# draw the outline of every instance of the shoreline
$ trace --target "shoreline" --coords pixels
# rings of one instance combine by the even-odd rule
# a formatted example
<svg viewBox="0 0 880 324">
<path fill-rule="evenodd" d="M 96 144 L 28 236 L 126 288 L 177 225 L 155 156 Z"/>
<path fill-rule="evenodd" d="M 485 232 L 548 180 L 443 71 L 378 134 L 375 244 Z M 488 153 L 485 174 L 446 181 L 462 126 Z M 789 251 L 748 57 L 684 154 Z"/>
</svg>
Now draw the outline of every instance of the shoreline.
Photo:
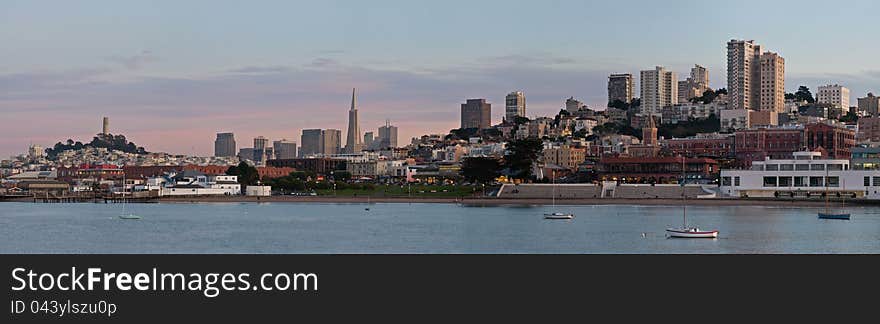
<svg viewBox="0 0 880 324">
<path fill-rule="evenodd" d="M 369 200 L 365 197 L 291 196 L 254 197 L 238 196 L 232 197 L 224 196 L 216 197 L 168 197 L 160 198 L 146 202 L 131 202 L 135 203 L 157 203 L 178 204 L 191 203 L 195 204 L 202 203 L 334 203 L 356 204 L 377 203 L 398 203 L 459 204 L 481 206 L 522 205 L 551 205 L 554 201 L 549 198 L 471 198 L 439 197 L 370 197 Z M 799 200 L 724 198 L 706 198 L 704 199 L 688 199 L 686 205 L 691 206 L 760 206 L 783 207 L 824 207 L 826 202 L 818 200 Z M 648 206 L 681 206 L 681 199 L 656 199 L 652 198 L 642 199 L 602 198 L 558 199 L 554 202 L 558 205 L 625 205 Z M 880 201 L 866 201 L 850 200 L 846 203 L 851 206 L 875 206 L 880 205 Z M 2 200 L 0 202 L 22 202 L 33 203 L 33 198 L 15 198 Z M 837 207 L 839 202 L 831 202 L 830 204 Z"/>
<path fill-rule="evenodd" d="M 268 202 L 283 203 L 346 203 L 355 204 L 378 203 L 433 203 L 495 206 L 502 205 L 551 205 L 554 201 L 549 198 L 544 199 L 536 198 L 463 198 L 419 198 L 397 197 L 372 197 L 368 198 L 354 197 L 299 197 L 283 196 L 261 197 L 245 197 L 204 197 L 186 198 L 182 197 L 164 198 L 156 200 L 160 203 L 221 203 L 225 202 L 238 203 L 264 203 Z M 761 199 L 710 198 L 706 199 L 687 199 L 687 206 L 734 206 L 825 207 L 825 201 Z M 681 199 L 628 199 L 606 198 L 585 198 L 583 199 L 556 199 L 556 205 L 630 205 L 653 206 L 681 206 Z M 876 205 L 880 202 L 866 201 L 847 201 L 852 205 Z"/>
</svg>

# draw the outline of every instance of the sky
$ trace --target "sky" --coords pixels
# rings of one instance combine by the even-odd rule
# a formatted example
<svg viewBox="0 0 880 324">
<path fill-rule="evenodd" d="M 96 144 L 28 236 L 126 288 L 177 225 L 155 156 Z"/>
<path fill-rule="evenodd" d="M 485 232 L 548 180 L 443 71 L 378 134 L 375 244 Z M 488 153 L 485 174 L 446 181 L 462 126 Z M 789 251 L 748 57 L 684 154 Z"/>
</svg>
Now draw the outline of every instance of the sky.
<svg viewBox="0 0 880 324">
<path fill-rule="evenodd" d="M 505 94 L 517 90 L 525 91 L 528 117 L 555 114 L 571 96 L 595 108 L 605 108 L 608 73 L 634 73 L 662 64 L 684 80 L 691 66 L 699 64 L 709 68 L 712 88 L 726 87 L 726 42 L 731 39 L 751 39 L 786 58 L 786 88 L 790 92 L 805 84 L 815 91 L 819 85 L 839 83 L 852 89 L 851 102 L 871 91 L 880 93 L 880 43 L 875 42 L 877 1 L 845 1 L 832 6 L 820 1 L 515 1 L 294 1 L 100 1 L 0 0 L 0 158 L 26 152 L 30 143 L 47 147 L 69 138 L 86 142 L 100 130 L 102 116 L 110 117 L 111 133 L 120 134 L 151 151 L 211 156 L 216 132 L 234 132 L 239 148 L 250 147 L 255 136 L 299 141 L 302 128 L 346 128 L 351 89 L 357 88 L 362 131 L 375 131 L 388 119 L 399 128 L 401 145 L 422 134 L 443 133 L 458 127 L 460 106 L 467 98 L 486 98 L 492 105 L 493 123 L 502 119 Z"/>
</svg>

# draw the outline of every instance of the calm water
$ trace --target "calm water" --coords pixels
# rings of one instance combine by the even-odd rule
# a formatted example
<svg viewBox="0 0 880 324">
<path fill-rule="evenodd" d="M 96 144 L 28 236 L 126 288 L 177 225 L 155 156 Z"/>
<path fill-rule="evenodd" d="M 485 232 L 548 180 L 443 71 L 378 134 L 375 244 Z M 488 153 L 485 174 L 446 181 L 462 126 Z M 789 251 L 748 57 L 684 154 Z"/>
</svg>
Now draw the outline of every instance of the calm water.
<svg viewBox="0 0 880 324">
<path fill-rule="evenodd" d="M 463 207 L 453 204 L 296 204 L 274 203 L 138 204 L 128 204 L 127 209 L 145 218 L 141 220 L 120 220 L 120 206 L 111 204 L 56 204 L 0 203 L 0 253 L 880 253 L 880 208 L 854 207 L 846 209 L 854 215 L 851 221 L 819 220 L 816 216 L 817 208 L 756 207 L 688 207 L 689 221 L 705 229 L 716 228 L 722 231 L 718 240 L 666 239 L 663 232 L 667 226 L 681 224 L 681 208 L 672 206 L 559 206 L 558 211 L 573 211 L 577 217 L 572 221 L 543 220 L 542 213 L 554 211 L 548 206 Z"/>
</svg>

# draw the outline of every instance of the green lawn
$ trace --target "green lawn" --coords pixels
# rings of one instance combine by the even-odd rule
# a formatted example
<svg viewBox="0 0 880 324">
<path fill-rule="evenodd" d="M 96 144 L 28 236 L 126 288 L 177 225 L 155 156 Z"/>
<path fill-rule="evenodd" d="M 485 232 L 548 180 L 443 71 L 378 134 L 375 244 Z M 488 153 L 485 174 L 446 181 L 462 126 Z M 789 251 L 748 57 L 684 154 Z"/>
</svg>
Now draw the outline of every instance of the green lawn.
<svg viewBox="0 0 880 324">
<path fill-rule="evenodd" d="M 387 185 L 377 185 L 374 190 L 356 190 L 352 189 L 336 190 L 315 190 L 319 196 L 333 196 L 333 195 L 345 197 L 361 196 L 382 197 L 470 197 L 474 195 L 475 189 L 478 195 L 482 195 L 482 191 L 481 187 L 461 186 L 442 186 L 420 185 L 405 186 Z"/>
</svg>

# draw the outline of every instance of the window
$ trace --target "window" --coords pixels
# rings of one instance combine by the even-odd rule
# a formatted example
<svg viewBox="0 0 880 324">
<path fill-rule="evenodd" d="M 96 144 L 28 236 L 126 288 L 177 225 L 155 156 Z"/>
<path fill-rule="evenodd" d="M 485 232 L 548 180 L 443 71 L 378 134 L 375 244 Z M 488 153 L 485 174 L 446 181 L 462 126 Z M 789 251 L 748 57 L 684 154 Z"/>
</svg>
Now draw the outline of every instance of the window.
<svg viewBox="0 0 880 324">
<path fill-rule="evenodd" d="M 870 185 L 870 177 L 866 176 L 865 176 L 863 181 L 863 185 L 866 187 L 869 187 Z"/>
<path fill-rule="evenodd" d="M 835 176 L 830 176 L 828 177 L 827 178 L 827 186 L 830 187 L 839 187 L 839 177 Z"/>
<path fill-rule="evenodd" d="M 792 177 L 779 177 L 778 184 L 779 187 L 790 187 L 792 184 Z"/>
<path fill-rule="evenodd" d="M 794 166 L 790 164 L 784 164 L 780 165 L 780 170 L 783 171 L 792 171 L 794 168 Z"/>
<path fill-rule="evenodd" d="M 825 170 L 825 165 L 823 164 L 811 164 L 810 167 L 811 170 L 815 171 L 820 170 L 818 171 Z"/>
<path fill-rule="evenodd" d="M 777 177 L 763 177 L 763 186 L 766 187 L 776 187 L 777 185 Z"/>
<path fill-rule="evenodd" d="M 810 170 L 809 164 L 798 164 L 795 166 L 795 170 L 800 171 L 806 171 Z"/>
<path fill-rule="evenodd" d="M 738 176 L 734 177 L 734 186 L 740 186 L 740 178 L 741 177 Z"/>
<path fill-rule="evenodd" d="M 824 186 L 823 181 L 824 177 L 820 177 L 812 176 L 810 177 L 809 178 L 809 186 L 812 187 L 822 187 Z"/>
<path fill-rule="evenodd" d="M 833 171 L 838 171 L 843 170 L 843 165 L 841 164 L 829 164 L 828 166 L 828 170 Z"/>
<path fill-rule="evenodd" d="M 874 177 L 873 178 L 873 186 L 880 186 L 880 177 L 876 176 Z"/>
<path fill-rule="evenodd" d="M 806 185 L 806 177 L 795 177 L 794 180 L 794 186 L 797 187 L 805 187 Z"/>
<path fill-rule="evenodd" d="M 732 183 L 731 178 L 732 177 L 722 177 L 722 186 L 731 186 Z M 866 178 L 867 180 L 867 177 Z"/>
<path fill-rule="evenodd" d="M 769 164 L 767 165 L 766 166 L 766 171 L 778 171 L 779 169 L 779 165 L 777 164 Z"/>
</svg>

